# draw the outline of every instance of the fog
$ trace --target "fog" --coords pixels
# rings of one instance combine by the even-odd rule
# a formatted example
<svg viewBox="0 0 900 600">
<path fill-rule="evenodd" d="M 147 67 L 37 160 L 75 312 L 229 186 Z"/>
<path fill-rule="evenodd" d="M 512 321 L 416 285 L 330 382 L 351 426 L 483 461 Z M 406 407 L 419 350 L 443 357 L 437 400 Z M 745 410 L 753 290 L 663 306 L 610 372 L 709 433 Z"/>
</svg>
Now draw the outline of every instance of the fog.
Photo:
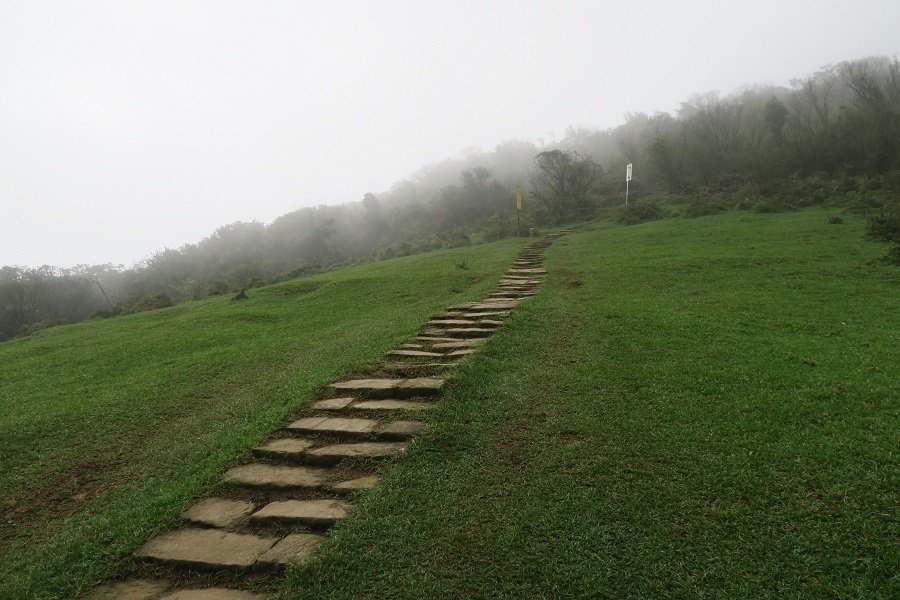
<svg viewBox="0 0 900 600">
<path fill-rule="evenodd" d="M 847 58 L 899 51 L 900 2 L 753 2 L 737 8 L 717 2 L 354 2 L 153 2 L 0 2 L 0 264 L 134 263 L 160 249 L 198 240 L 220 225 L 239 220 L 268 220 L 299 207 L 360 200 L 366 192 L 381 192 L 423 165 L 512 139 L 546 142 L 562 136 L 568 126 L 613 127 L 629 112 L 672 111 L 692 93 L 714 89 L 729 93 L 747 82 L 785 84 L 791 78 Z"/>
</svg>

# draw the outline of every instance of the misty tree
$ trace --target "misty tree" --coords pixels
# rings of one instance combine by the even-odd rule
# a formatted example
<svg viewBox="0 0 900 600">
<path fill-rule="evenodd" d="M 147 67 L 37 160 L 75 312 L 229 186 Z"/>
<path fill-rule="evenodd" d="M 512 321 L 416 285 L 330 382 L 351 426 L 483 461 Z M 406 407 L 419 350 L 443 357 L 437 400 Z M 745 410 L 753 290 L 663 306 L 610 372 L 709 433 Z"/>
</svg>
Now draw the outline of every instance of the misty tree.
<svg viewBox="0 0 900 600">
<path fill-rule="evenodd" d="M 557 221 L 564 219 L 586 214 L 589 209 L 595 184 L 602 172 L 600 166 L 592 160 L 578 152 L 555 149 L 539 153 L 534 159 L 535 167 L 531 177 L 531 194 L 544 203 Z"/>
</svg>

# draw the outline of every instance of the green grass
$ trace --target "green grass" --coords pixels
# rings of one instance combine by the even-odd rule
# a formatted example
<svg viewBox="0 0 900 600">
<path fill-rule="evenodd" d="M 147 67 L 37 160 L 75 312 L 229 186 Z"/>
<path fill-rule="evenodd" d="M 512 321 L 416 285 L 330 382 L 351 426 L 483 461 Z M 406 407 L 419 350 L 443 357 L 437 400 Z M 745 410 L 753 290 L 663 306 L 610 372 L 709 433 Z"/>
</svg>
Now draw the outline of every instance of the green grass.
<svg viewBox="0 0 900 600">
<path fill-rule="evenodd" d="M 359 516 L 341 525 L 309 564 L 290 569 L 278 598 L 895 598 L 900 595 L 898 549 L 898 396 L 900 271 L 875 261 L 885 248 L 864 238 L 862 220 L 848 217 L 842 225 L 828 225 L 826 211 L 815 210 L 780 215 L 725 214 L 693 220 L 668 220 L 631 227 L 604 225 L 559 240 L 548 252 L 549 276 L 537 297 L 521 306 L 477 358 L 466 363 L 430 419 L 431 429 L 360 504 Z"/>
<path fill-rule="evenodd" d="M 413 334 L 430 315 L 453 302 L 484 297 L 510 262 L 521 242 L 503 242 L 369 264 L 252 291 L 248 300 L 230 303 L 228 296 L 120 318 L 50 329 L 0 345 L 0 501 L 4 518 L 0 527 L 0 598 L 69 598 L 127 567 L 127 555 L 161 526 L 172 522 L 194 497 L 215 483 L 222 471 L 312 397 L 316 389 L 334 378 L 377 360 L 386 350 Z"/>
</svg>

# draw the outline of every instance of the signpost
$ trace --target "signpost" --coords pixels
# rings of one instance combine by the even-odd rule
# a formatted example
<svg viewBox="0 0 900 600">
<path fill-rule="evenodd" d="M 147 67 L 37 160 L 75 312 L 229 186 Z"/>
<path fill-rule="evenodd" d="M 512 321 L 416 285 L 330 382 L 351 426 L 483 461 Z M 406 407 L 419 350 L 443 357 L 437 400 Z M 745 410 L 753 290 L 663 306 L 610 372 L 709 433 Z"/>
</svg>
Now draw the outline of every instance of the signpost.
<svg viewBox="0 0 900 600">
<path fill-rule="evenodd" d="M 517 210 L 517 222 L 516 237 L 519 237 L 520 233 L 520 215 L 522 207 L 522 190 L 520 186 L 517 186 L 516 190 Z"/>
<path fill-rule="evenodd" d="M 632 163 L 628 163 L 626 167 L 626 190 L 625 203 L 627 206 L 628 202 L 629 188 L 629 183 L 632 179 Z"/>
</svg>

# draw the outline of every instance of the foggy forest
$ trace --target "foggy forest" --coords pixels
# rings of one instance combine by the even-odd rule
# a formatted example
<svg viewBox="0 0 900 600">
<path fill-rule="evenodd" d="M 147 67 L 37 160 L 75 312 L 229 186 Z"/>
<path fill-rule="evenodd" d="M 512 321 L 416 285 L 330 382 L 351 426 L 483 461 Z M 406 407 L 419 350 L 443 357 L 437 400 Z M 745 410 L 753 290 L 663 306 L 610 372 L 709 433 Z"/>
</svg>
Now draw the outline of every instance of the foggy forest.
<svg viewBox="0 0 900 600">
<path fill-rule="evenodd" d="M 868 215 L 870 235 L 886 241 L 887 260 L 900 260 L 900 74 L 897 57 L 872 57 L 835 64 L 790 82 L 790 86 L 753 85 L 725 95 L 710 91 L 687 99 L 673 112 L 627 114 L 622 125 L 604 130 L 571 127 L 560 140 L 549 141 L 505 141 L 489 151 L 473 151 L 425 167 L 386 190 L 340 204 L 301 208 L 269 222 L 237 222 L 221 226 L 199 242 L 160 250 L 144 262 L 131 266 L 108 264 L 55 267 L 4 266 L 0 272 L 0 340 L 56 325 L 165 307 L 184 301 L 237 293 L 266 284 L 357 263 L 500 239 L 516 234 L 515 188 L 524 188 L 523 226 L 539 228 L 591 219 L 614 219 L 627 224 L 668 217 L 689 218 L 728 210 L 783 211 L 814 205 L 834 206 Z M 630 204 L 623 207 L 625 164 L 634 164 Z"/>
</svg>

